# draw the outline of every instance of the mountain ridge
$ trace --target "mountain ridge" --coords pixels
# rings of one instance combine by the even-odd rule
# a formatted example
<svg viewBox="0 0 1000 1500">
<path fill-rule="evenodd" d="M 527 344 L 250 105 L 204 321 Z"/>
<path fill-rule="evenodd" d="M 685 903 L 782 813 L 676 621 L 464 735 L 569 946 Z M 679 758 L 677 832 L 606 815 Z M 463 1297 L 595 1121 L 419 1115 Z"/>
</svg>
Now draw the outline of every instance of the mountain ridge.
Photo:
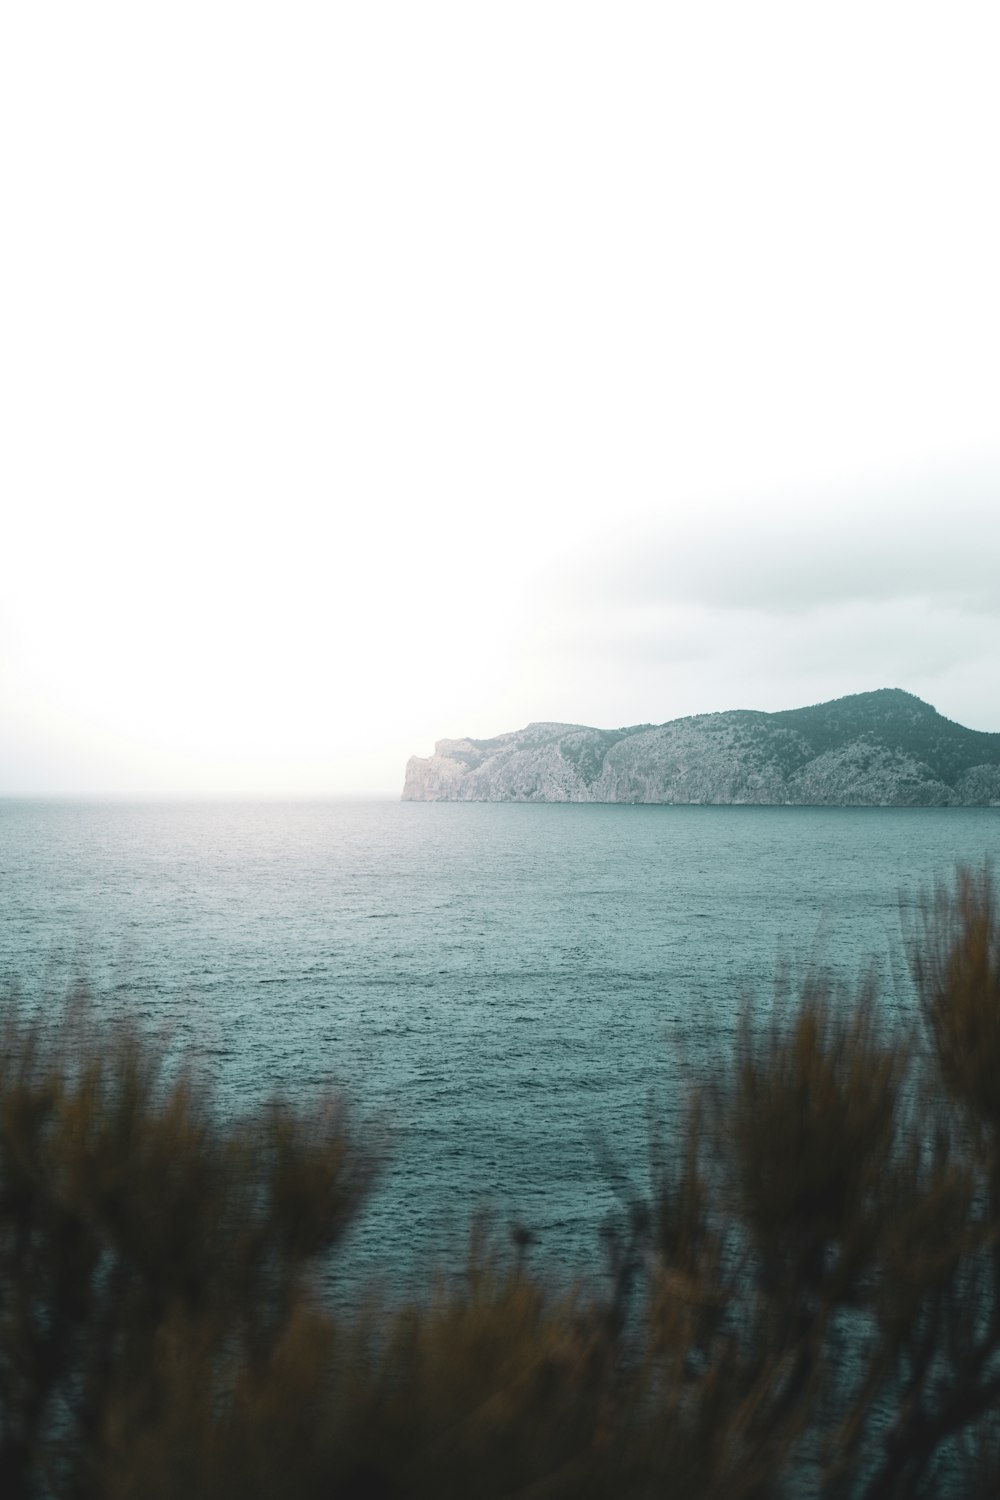
<svg viewBox="0 0 1000 1500">
<path fill-rule="evenodd" d="M 775 713 L 738 709 L 612 729 L 542 720 L 488 739 L 441 739 L 430 757 L 411 757 L 406 768 L 403 801 L 573 801 L 701 804 L 905 806 L 1000 806 L 1000 735 L 971 729 L 947 719 L 919 697 L 899 688 L 885 688 Z"/>
</svg>

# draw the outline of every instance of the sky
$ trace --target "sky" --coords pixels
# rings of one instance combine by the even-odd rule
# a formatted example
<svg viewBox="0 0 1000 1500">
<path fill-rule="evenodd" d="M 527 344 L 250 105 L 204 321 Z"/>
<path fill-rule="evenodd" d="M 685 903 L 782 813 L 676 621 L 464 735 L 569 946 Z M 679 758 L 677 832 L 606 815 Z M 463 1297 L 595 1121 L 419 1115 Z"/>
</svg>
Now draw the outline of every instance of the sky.
<svg viewBox="0 0 1000 1500">
<path fill-rule="evenodd" d="M 12 0 L 0 14 L 0 568 L 0 795 L 398 796 L 407 758 L 446 736 L 488 736 L 540 719 L 616 726 L 738 707 L 776 710 L 888 685 L 908 688 L 960 723 L 1000 732 L 1000 92 L 996 87 L 1000 11 L 991 3 L 523 3 L 256 3 L 86 4 Z"/>
</svg>

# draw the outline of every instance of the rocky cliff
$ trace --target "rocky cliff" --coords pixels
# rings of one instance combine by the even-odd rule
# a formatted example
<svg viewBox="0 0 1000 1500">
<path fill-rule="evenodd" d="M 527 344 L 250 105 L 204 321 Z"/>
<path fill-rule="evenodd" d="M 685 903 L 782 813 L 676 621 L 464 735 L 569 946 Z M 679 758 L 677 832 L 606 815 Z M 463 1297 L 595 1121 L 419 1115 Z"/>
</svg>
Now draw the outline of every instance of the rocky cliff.
<svg viewBox="0 0 1000 1500">
<path fill-rule="evenodd" d="M 487 740 L 439 740 L 432 757 L 412 757 L 407 765 L 403 800 L 546 801 L 799 805 L 1000 806 L 1000 735 L 975 731 L 949 721 L 917 697 L 898 689 L 886 689 L 777 713 L 738 710 L 612 730 L 557 723 L 539 723 Z"/>
</svg>

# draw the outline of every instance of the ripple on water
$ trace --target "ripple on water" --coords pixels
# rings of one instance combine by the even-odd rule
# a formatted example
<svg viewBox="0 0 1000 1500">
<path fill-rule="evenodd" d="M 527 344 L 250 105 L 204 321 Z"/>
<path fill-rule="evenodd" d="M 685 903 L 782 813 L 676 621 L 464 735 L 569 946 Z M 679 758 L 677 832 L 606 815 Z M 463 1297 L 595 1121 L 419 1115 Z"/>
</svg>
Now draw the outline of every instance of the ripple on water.
<svg viewBox="0 0 1000 1500">
<path fill-rule="evenodd" d="M 594 1249 L 599 1222 L 619 1201 L 608 1163 L 621 1162 L 641 1182 L 652 1117 L 677 1120 L 686 1087 L 712 1075 L 728 1054 L 747 993 L 769 996 L 777 962 L 820 964 L 847 981 L 873 953 L 893 1008 L 910 1002 L 892 978 L 902 973 L 899 906 L 911 914 L 920 888 L 962 860 L 1000 856 L 1000 811 L 989 810 L 687 808 L 517 805 L 326 804 L 149 806 L 0 802 L 0 839 L 6 869 L 0 929 L 0 978 L 47 1005 L 85 974 L 105 1008 L 172 1031 L 217 1079 L 221 1107 L 239 1113 L 280 1089 L 301 1100 L 336 1085 L 392 1133 L 392 1155 L 353 1240 L 351 1275 L 382 1266 L 399 1279 L 423 1256 L 460 1256 L 471 1215 L 485 1200 L 539 1232 L 538 1253 L 564 1266 Z"/>
</svg>

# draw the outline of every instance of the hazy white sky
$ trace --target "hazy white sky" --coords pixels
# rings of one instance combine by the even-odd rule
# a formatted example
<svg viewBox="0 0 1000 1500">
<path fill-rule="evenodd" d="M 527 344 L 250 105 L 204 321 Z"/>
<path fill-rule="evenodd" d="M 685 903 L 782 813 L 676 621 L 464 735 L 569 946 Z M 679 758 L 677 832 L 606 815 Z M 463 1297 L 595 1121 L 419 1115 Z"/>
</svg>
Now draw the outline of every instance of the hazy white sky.
<svg viewBox="0 0 1000 1500">
<path fill-rule="evenodd" d="M 1000 10 L 991 3 L 517 3 L 75 3 L 11 0 L 0 14 L 0 321 L 2 568 L 0 600 L 0 793 L 399 793 L 406 757 L 445 735 L 488 735 L 543 717 L 615 725 L 730 707 L 782 708 L 878 686 L 906 686 L 962 722 L 1000 731 L 1000 90 Z"/>
</svg>

